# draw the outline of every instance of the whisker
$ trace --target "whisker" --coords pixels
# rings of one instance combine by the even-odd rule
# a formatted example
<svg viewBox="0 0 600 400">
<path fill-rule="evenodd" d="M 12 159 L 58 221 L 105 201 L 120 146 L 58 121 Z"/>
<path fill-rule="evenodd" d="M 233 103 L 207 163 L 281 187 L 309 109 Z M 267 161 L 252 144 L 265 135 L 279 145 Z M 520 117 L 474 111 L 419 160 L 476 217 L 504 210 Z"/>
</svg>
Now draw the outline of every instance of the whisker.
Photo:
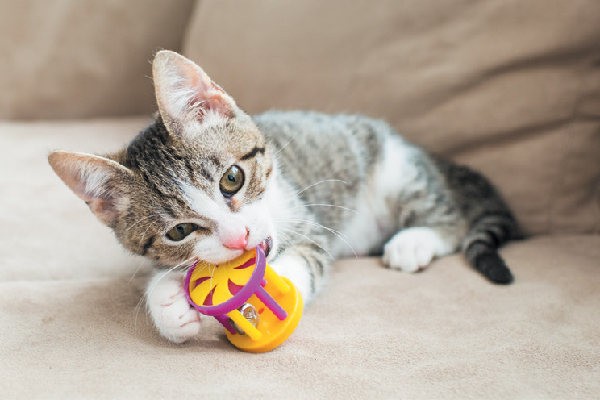
<svg viewBox="0 0 600 400">
<path fill-rule="evenodd" d="M 289 140 L 291 141 L 289 141 L 275 153 L 274 153 L 273 157 L 277 156 L 280 152 L 288 146 L 294 139 L 293 137 L 292 139 Z"/>
<path fill-rule="evenodd" d="M 158 217 L 153 223 L 152 221 L 152 225 L 151 223 L 146 230 L 145 230 L 141 240 L 139 241 L 143 243 L 144 242 L 147 231 L 155 224 L 160 221 L 159 220 Z"/>
<path fill-rule="evenodd" d="M 298 195 L 307 190 L 319 184 L 329 182 L 340 182 L 345 184 L 348 185 L 348 183 L 342 180 L 334 179 L 330 179 L 326 180 L 323 180 L 310 185 L 305 188 L 301 190 L 296 193 Z"/>
<path fill-rule="evenodd" d="M 285 233 L 280 233 L 280 240 L 286 244 L 288 246 L 293 246 L 293 243 L 290 237 L 289 236 L 284 234 Z"/>
<path fill-rule="evenodd" d="M 214 268 L 210 269 L 210 265 L 208 265 L 209 270 L 210 274 L 210 283 L 211 289 L 213 286 L 213 280 L 214 274 L 217 268 L 217 265 L 214 265 Z"/>
<path fill-rule="evenodd" d="M 142 305 L 146 298 L 145 295 L 142 295 L 135 308 L 134 325 L 134 329 L 138 328 L 137 327 L 137 319 L 139 314 L 139 310 L 140 310 Z"/>
<path fill-rule="evenodd" d="M 331 259 L 335 261 L 335 258 L 324 248 L 313 240 L 307 237 L 307 236 L 295 231 L 283 228 L 280 229 L 282 229 L 289 232 L 294 233 L 301 236 L 307 240 L 308 240 L 314 244 L 318 247 L 322 249 L 324 252 L 328 254 Z"/>
<path fill-rule="evenodd" d="M 127 285 L 131 284 L 135 276 L 139 271 L 142 267 L 142 266 L 147 259 L 143 259 L 143 257 L 138 264 L 138 265 L 136 269 L 130 278 L 127 283 Z"/>
<path fill-rule="evenodd" d="M 349 237 L 342 232 L 337 230 L 318 223 L 314 221 L 303 219 L 293 218 L 295 219 L 285 220 L 281 220 L 281 222 L 298 222 L 310 224 L 314 226 L 320 227 L 329 231 L 333 233 L 336 233 L 346 238 L 348 238 Z"/>
<path fill-rule="evenodd" d="M 156 217 L 164 216 L 167 214 L 161 213 L 154 213 L 139 220 L 134 223 L 125 230 L 128 231 L 136 225 L 145 220 L 149 218 Z"/>
<path fill-rule="evenodd" d="M 314 203 L 312 204 L 308 204 L 296 206 L 290 208 L 288 209 L 293 209 L 297 208 L 314 206 L 333 207 L 344 209 L 344 210 L 353 212 L 358 215 L 359 213 L 355 210 L 345 207 L 337 205 L 332 204 Z"/>
<path fill-rule="evenodd" d="M 299 219 L 294 219 L 296 220 L 289 220 L 289 222 L 298 222 L 308 224 L 310 225 L 319 227 L 326 230 L 330 232 L 336 236 L 346 244 L 354 254 L 355 258 L 359 258 L 357 254 L 353 248 L 347 241 L 348 237 L 341 232 L 323 225 L 312 221 Z"/>
</svg>

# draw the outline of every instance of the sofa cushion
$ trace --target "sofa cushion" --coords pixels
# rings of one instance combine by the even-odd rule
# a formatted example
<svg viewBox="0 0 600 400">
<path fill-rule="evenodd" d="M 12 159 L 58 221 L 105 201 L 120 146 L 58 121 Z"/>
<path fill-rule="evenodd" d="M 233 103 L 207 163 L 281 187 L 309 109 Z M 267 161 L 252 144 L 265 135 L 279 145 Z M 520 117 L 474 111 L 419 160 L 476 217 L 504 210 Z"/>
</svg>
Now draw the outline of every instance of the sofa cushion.
<svg viewBox="0 0 600 400">
<path fill-rule="evenodd" d="M 301 322 L 289 340 L 273 352 L 255 355 L 242 353 L 227 342 L 222 327 L 212 319 L 204 319 L 204 337 L 183 345 L 172 345 L 159 336 L 144 312 L 140 289 L 130 276 L 138 261 L 131 258 L 122 265 L 128 271 L 109 277 L 67 279 L 0 281 L 0 365 L 1 369 L 0 390 L 4 398 L 74 399 L 79 398 L 226 398 L 409 398 L 413 399 L 550 398 L 593 398 L 600 390 L 597 367 L 600 351 L 600 300 L 599 235 L 541 237 L 510 245 L 502 252 L 517 275 L 517 283 L 508 287 L 492 286 L 467 267 L 459 255 L 442 259 L 422 274 L 409 275 L 383 268 L 377 259 L 362 259 L 337 262 L 326 290 L 305 311 Z M 97 262 L 92 254 L 79 268 L 93 267 Z M 71 254 L 66 251 L 59 256 L 66 266 L 71 263 Z M 43 257 L 31 255 L 30 262 L 44 261 Z M 112 257 L 101 257 L 107 264 Z"/>
<path fill-rule="evenodd" d="M 141 259 L 134 265 L 128 265 L 131 259 L 117 242 L 111 230 L 100 223 L 85 204 L 64 185 L 48 165 L 47 156 L 50 151 L 60 149 L 101 154 L 116 150 L 127 143 L 135 134 L 152 120 L 148 117 L 138 117 L 80 122 L 12 123 L 0 122 L 0 136 L 2 140 L 0 152 L 0 219 L 2 226 L 0 233 L 0 281 L 13 280 L 33 280 L 40 281 L 74 279 L 92 279 L 134 272 L 139 265 L 149 265 Z"/>
<path fill-rule="evenodd" d="M 138 0 L 101 2 L 90 0 L 67 0 L 56 2 L 33 0 L 14 1 L 0 0 L 0 24 L 2 31 L 0 38 L 0 119 L 37 119 L 76 118 L 151 113 L 156 108 L 150 76 L 150 62 L 154 52 L 162 48 L 178 49 L 193 5 L 191 0 L 172 2 Z"/>
<path fill-rule="evenodd" d="M 273 352 L 256 355 L 239 352 L 226 341 L 222 327 L 210 318 L 204 322 L 204 337 L 184 345 L 172 345 L 160 337 L 143 310 L 143 286 L 149 263 L 122 250 L 108 228 L 101 226 L 87 208 L 52 172 L 45 157 L 50 149 L 62 149 L 103 152 L 116 149 L 149 121 L 146 117 L 80 122 L 28 123 L 0 123 L 0 174 L 0 368 L 0 398 L 78 399 L 83 398 L 313 398 L 594 398 L 600 391 L 597 362 L 600 357 L 600 235 L 539 237 L 509 245 L 501 251 L 516 277 L 515 284 L 505 287 L 491 285 L 467 266 L 460 254 L 436 261 L 426 272 L 411 275 L 385 269 L 376 258 L 337 261 L 324 291 L 306 308 L 301 323 L 289 340 Z"/>
<path fill-rule="evenodd" d="M 407 137 L 433 151 L 478 168 L 497 183 L 528 233 L 600 233 L 600 65 L 600 2 L 593 0 L 562 1 L 558 0 L 496 0 L 481 2 L 458 0 L 432 3 L 415 0 L 401 1 L 328 1 L 276 2 L 265 0 L 250 2 L 204 0 L 197 9 L 186 39 L 185 54 L 197 62 L 249 112 L 256 113 L 271 109 L 313 109 L 326 112 L 350 112 L 385 118 Z"/>
</svg>

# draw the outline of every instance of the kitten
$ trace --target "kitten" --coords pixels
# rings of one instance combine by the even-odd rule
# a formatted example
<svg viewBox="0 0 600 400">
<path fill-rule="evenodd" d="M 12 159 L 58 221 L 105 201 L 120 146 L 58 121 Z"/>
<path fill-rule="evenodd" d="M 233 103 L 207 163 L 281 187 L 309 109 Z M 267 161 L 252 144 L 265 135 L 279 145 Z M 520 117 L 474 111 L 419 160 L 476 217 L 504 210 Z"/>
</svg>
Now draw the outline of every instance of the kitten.
<svg viewBox="0 0 600 400">
<path fill-rule="evenodd" d="M 148 311 L 162 336 L 178 344 L 200 333 L 200 316 L 185 300 L 181 282 L 188 266 L 198 259 L 217 264 L 239 256 L 243 251 L 259 245 L 266 251 L 270 265 L 280 274 L 293 280 L 307 303 L 319 289 L 334 258 L 383 252 L 383 263 L 391 269 L 414 272 L 425 268 L 434 259 L 462 249 L 469 264 L 494 283 L 509 284 L 514 278 L 499 255 L 497 247 L 519 234 L 513 215 L 487 180 L 470 169 L 445 162 L 404 140 L 386 122 L 353 115 L 324 115 L 313 112 L 270 112 L 256 116 L 249 116 L 193 62 L 175 53 L 160 50 L 153 61 L 153 75 L 159 112 L 155 120 L 122 151 L 104 156 L 59 151 L 49 154 L 49 163 L 65 184 L 84 200 L 101 222 L 112 228 L 123 247 L 155 261 L 158 269 L 149 283 L 146 298 Z"/>
</svg>

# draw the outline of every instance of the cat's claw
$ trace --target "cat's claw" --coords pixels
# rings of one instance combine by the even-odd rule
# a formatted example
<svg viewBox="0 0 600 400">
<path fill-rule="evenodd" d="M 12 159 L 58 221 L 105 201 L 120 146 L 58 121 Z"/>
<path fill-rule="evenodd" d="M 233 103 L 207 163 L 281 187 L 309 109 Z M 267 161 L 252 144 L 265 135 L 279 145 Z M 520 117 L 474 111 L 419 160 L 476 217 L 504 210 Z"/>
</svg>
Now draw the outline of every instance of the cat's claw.
<svg viewBox="0 0 600 400">
<path fill-rule="evenodd" d="M 173 279 L 170 277 L 166 277 L 156 283 L 153 289 L 148 291 L 147 296 L 147 302 L 148 310 L 156 327 L 162 336 L 175 343 L 182 343 L 199 335 L 201 328 L 201 323 L 200 314 L 193 308 L 190 305 L 186 299 L 181 284 L 178 279 Z"/>
</svg>

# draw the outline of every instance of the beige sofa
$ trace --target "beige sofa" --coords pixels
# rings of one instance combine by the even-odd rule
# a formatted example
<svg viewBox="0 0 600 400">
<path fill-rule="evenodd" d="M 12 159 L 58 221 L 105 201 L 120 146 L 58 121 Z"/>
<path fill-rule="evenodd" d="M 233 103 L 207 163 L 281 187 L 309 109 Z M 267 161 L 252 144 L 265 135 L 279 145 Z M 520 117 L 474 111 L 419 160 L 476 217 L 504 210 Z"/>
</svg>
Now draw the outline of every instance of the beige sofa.
<svg viewBox="0 0 600 400">
<path fill-rule="evenodd" d="M 597 0 L 379 1 L 254 1 L 106 2 L 68 0 L 57 2 L 1 0 L 0 5 L 0 223 L 0 399 L 49 398 L 461 398 L 600 398 L 600 23 L 600 4 Z M 155 108 L 148 62 L 159 47 L 180 51 L 200 64 L 243 108 L 254 113 L 269 109 L 312 109 L 327 112 L 356 112 L 387 119 L 408 138 L 436 152 L 480 169 L 498 185 L 530 236 L 501 250 L 517 280 L 509 287 L 492 286 L 469 268 L 460 255 L 439 259 L 424 273 L 409 275 L 384 269 L 377 258 L 341 260 L 335 264 L 326 288 L 308 308 L 295 333 L 283 346 L 267 354 L 246 354 L 230 346 L 217 322 L 207 320 L 203 339 L 180 345 L 169 344 L 154 331 L 140 301 L 149 263 L 122 250 L 112 235 L 52 173 L 45 159 L 54 148 L 100 152 L 118 149 L 147 124 Z"/>
</svg>

